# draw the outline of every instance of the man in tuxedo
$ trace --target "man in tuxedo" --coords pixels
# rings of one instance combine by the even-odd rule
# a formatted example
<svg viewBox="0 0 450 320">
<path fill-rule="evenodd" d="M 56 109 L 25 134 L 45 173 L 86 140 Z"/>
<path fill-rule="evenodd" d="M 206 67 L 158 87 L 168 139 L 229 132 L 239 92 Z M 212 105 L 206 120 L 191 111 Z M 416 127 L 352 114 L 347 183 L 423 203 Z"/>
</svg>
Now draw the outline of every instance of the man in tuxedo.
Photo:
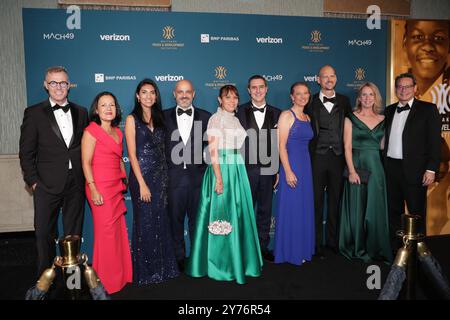
<svg viewBox="0 0 450 320">
<path fill-rule="evenodd" d="M 177 82 L 173 93 L 177 106 L 164 111 L 166 130 L 166 156 L 168 164 L 169 183 L 168 192 L 168 209 L 176 257 L 180 271 L 184 271 L 185 257 L 184 226 L 185 217 L 187 214 L 190 241 L 192 241 L 199 200 L 202 179 L 207 166 L 202 152 L 207 149 L 207 140 L 202 138 L 206 131 L 210 113 L 192 105 L 195 94 L 193 84 L 188 80 L 182 80 Z"/>
<path fill-rule="evenodd" d="M 253 201 L 255 208 L 256 220 L 259 238 L 260 246 L 263 258 L 268 261 L 273 262 L 274 258 L 273 253 L 269 250 L 270 234 L 269 236 L 272 213 L 272 205 L 273 191 L 277 183 L 279 163 L 279 157 L 276 132 L 278 119 L 281 111 L 278 108 L 268 105 L 265 100 L 268 88 L 266 79 L 260 75 L 254 75 L 248 79 L 248 92 L 252 100 L 240 106 L 239 105 L 237 116 L 241 124 L 247 131 L 248 136 L 244 145 L 245 149 L 245 161 L 252 194 Z"/>
<path fill-rule="evenodd" d="M 311 124 L 314 132 L 314 136 L 310 143 L 310 152 L 312 160 L 316 234 L 316 255 L 322 259 L 325 258 L 324 246 L 330 248 L 334 253 L 338 253 L 338 226 L 341 194 L 343 183 L 343 173 L 345 162 L 343 142 L 344 120 L 351 111 L 351 106 L 348 97 L 335 92 L 337 77 L 334 68 L 329 65 L 325 65 L 319 70 L 318 83 L 321 88 L 320 92 L 314 95 L 305 112 L 311 117 Z M 327 195 L 326 241 L 323 245 L 323 206 L 325 191 Z"/>
<path fill-rule="evenodd" d="M 67 71 L 62 66 L 48 68 L 43 85 L 48 93 L 49 98 L 42 102 L 25 109 L 21 131 L 19 156 L 25 182 L 33 190 L 34 206 L 34 223 L 37 246 L 38 264 L 38 277 L 45 269 L 50 267 L 56 254 L 55 247 L 55 240 L 58 236 L 57 223 L 59 212 L 62 208 L 64 235 L 77 235 L 81 236 L 85 202 L 84 187 L 84 177 L 81 164 L 81 149 L 80 144 L 83 131 L 88 122 L 87 111 L 82 107 L 67 100 L 70 84 Z"/>
<path fill-rule="evenodd" d="M 398 102 L 386 107 L 385 112 L 386 129 L 384 150 L 389 216 L 392 248 L 398 248 L 395 232 L 401 228 L 401 216 L 404 212 L 404 206 L 405 200 L 409 213 L 422 216 L 421 227 L 421 232 L 425 231 L 426 213 L 426 196 L 427 186 L 433 183 L 440 166 L 441 138 L 441 122 L 439 113 L 436 105 L 416 99 L 417 85 L 413 73 L 404 73 L 397 76 L 395 80 L 395 90 Z"/>
</svg>

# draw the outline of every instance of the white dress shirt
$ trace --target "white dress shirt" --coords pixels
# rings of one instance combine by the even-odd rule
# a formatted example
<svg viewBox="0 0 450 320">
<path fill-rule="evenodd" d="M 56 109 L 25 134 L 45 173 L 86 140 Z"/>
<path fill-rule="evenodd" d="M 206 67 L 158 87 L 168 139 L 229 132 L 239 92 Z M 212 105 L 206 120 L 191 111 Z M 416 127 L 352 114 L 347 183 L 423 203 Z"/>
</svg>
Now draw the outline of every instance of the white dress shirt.
<svg viewBox="0 0 450 320">
<path fill-rule="evenodd" d="M 183 110 L 183 108 L 182 108 L 177 105 L 176 110 L 176 116 L 178 129 L 183 142 L 186 146 L 189 139 L 191 131 L 193 125 L 193 121 L 194 109 L 192 105 L 188 108 L 185 110 L 189 109 L 192 109 L 192 115 L 190 116 L 185 113 L 181 114 L 183 115 L 178 116 L 177 109 L 179 108 Z"/>
<path fill-rule="evenodd" d="M 320 91 L 319 96 L 319 97 L 321 101 L 324 105 L 328 112 L 331 113 L 331 112 L 333 108 L 334 104 L 328 101 L 325 103 L 323 103 L 324 99 L 324 95 L 325 96 L 322 92 L 323 91 Z M 333 96 L 329 97 L 326 98 L 332 98 L 336 97 L 335 93 L 334 92 Z"/>
<path fill-rule="evenodd" d="M 257 111 L 253 111 L 254 116 L 259 129 L 261 129 L 264 123 L 266 111 L 267 110 L 266 105 L 266 104 L 263 105 L 258 107 L 252 103 L 252 106 L 258 109 L 260 109 L 264 108 L 264 110 L 263 112 Z"/>
<path fill-rule="evenodd" d="M 60 109 L 53 111 L 56 120 L 60 131 L 63 137 L 65 143 L 68 148 L 73 135 L 73 125 L 71 112 L 70 108 L 67 113 L 62 110 L 63 109 Z M 50 103 L 53 108 L 57 104 L 50 97 L 49 99 Z M 69 169 L 72 169 L 72 164 L 69 158 Z M 68 103 L 67 99 L 61 106 L 66 106 Z"/>
<path fill-rule="evenodd" d="M 390 132 L 387 156 L 394 159 L 403 159 L 402 137 L 405 124 L 406 121 L 411 109 L 409 110 L 406 110 L 399 113 L 395 110 Z M 414 97 L 407 103 L 411 108 L 414 101 Z M 397 107 L 401 107 L 405 106 L 399 102 Z"/>
</svg>

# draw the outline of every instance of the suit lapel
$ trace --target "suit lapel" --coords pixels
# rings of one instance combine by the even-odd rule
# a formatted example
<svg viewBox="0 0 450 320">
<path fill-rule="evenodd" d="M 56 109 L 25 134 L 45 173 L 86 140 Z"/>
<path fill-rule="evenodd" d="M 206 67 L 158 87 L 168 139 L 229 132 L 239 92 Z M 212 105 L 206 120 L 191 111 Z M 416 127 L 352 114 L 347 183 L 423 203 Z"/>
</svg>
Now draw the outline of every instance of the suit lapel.
<svg viewBox="0 0 450 320">
<path fill-rule="evenodd" d="M 249 105 L 245 110 L 247 126 L 247 130 L 249 128 L 257 129 L 255 130 L 259 131 L 259 128 L 256 122 L 256 120 L 254 116 L 253 111 Z"/>
<path fill-rule="evenodd" d="M 395 109 L 394 105 L 393 105 L 386 107 L 385 122 L 385 128 L 386 132 L 385 139 L 385 146 L 384 151 L 386 155 L 389 146 L 389 143 L 390 133 L 394 115 Z"/>
<path fill-rule="evenodd" d="M 175 131 L 179 132 L 177 120 L 176 115 L 176 106 L 170 113 L 169 117 L 169 121 L 173 122 L 172 123 L 171 127 L 170 125 L 171 130 L 169 138 L 170 139 L 174 132 Z M 182 135 L 178 134 L 179 138 L 178 139 L 179 142 L 181 140 L 181 136 Z"/>
<path fill-rule="evenodd" d="M 66 148 L 67 147 L 65 143 L 64 139 L 58 125 L 52 109 L 50 103 L 48 103 L 48 104 L 44 109 L 47 116 L 49 120 L 51 128 L 59 139 L 63 144 Z"/>
<path fill-rule="evenodd" d="M 403 131 L 403 136 L 406 131 L 409 125 L 413 120 L 415 117 L 417 113 L 417 101 L 415 98 L 414 101 L 412 105 L 411 109 L 406 120 L 405 125 Z"/>
</svg>

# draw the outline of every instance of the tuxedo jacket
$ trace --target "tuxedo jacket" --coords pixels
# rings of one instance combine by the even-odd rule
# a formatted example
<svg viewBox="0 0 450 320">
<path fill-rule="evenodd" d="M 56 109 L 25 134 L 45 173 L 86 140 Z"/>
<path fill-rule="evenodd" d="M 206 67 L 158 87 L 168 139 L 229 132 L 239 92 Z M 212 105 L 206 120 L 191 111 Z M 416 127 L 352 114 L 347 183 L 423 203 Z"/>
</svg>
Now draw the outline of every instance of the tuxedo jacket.
<svg viewBox="0 0 450 320">
<path fill-rule="evenodd" d="M 304 112 L 309 115 L 311 120 L 311 124 L 314 134 L 314 136 L 310 143 L 310 151 L 312 157 L 315 153 L 319 134 L 320 126 L 319 120 L 320 116 L 320 108 L 324 106 L 322 102 L 319 97 L 319 93 L 316 93 L 313 97 L 310 103 L 306 107 Z M 338 108 L 338 112 L 340 133 L 340 138 L 343 144 L 344 121 L 346 116 L 352 112 L 352 108 L 348 97 L 339 93 L 335 93 L 336 99 L 336 103 L 332 108 Z"/>
<path fill-rule="evenodd" d="M 238 107 L 237 117 L 245 130 L 252 129 L 259 130 L 255 119 L 251 101 L 243 104 Z M 281 113 L 281 110 L 273 106 L 266 104 L 266 111 L 263 125 L 261 129 L 267 129 L 270 135 L 271 129 L 277 129 L 278 120 Z M 245 140 L 245 152 L 244 156 L 246 165 L 252 167 L 259 167 L 259 164 L 251 164 L 249 163 L 251 159 L 257 159 L 257 153 L 258 151 L 256 147 L 251 148 L 250 146 L 249 135 Z M 277 149 L 278 148 L 276 136 L 273 140 L 271 136 L 270 144 L 272 145 L 267 146 L 268 156 L 271 156 L 271 154 L 276 152 L 276 150 L 272 150 L 273 148 Z M 266 165 L 267 167 L 270 163 Z"/>
<path fill-rule="evenodd" d="M 441 121 L 439 113 L 435 104 L 415 99 L 412 106 L 406 121 L 402 135 L 403 167 L 404 173 L 408 183 L 416 184 L 420 184 L 426 170 L 430 170 L 437 173 L 439 168 L 441 147 Z M 385 126 L 386 130 L 385 139 L 385 147 L 383 153 L 386 158 L 389 147 L 389 141 L 393 119 L 398 103 L 395 103 L 386 107 L 385 112 Z"/>
<path fill-rule="evenodd" d="M 61 193 L 64 189 L 68 173 L 69 159 L 72 164 L 72 168 L 77 185 L 83 190 L 84 186 L 84 176 L 81 163 L 81 140 L 84 128 L 88 125 L 88 117 L 86 109 L 70 101 L 70 109 L 73 125 L 73 134 L 68 148 L 62 135 L 51 107 L 49 99 L 25 109 L 20 138 L 19 154 L 20 162 L 25 182 L 30 187 L 36 183 L 47 192 L 53 194 Z"/>
<path fill-rule="evenodd" d="M 168 165 L 169 183 L 169 187 L 184 186 L 187 184 L 197 187 L 201 185 L 204 172 L 206 169 L 207 165 L 203 156 L 203 151 L 207 152 L 208 142 L 205 134 L 211 113 L 201 109 L 194 107 L 193 115 L 194 119 L 189 138 L 185 146 L 178 131 L 176 111 L 176 107 L 164 110 L 165 125 L 166 129 L 165 140 L 166 160 Z M 172 152 L 174 149 L 177 156 L 186 159 L 186 169 L 184 169 L 184 162 L 178 163 L 172 157 Z M 173 142 L 171 138 L 174 133 L 178 137 Z M 199 130 L 195 130 L 196 123 L 200 125 Z"/>
</svg>

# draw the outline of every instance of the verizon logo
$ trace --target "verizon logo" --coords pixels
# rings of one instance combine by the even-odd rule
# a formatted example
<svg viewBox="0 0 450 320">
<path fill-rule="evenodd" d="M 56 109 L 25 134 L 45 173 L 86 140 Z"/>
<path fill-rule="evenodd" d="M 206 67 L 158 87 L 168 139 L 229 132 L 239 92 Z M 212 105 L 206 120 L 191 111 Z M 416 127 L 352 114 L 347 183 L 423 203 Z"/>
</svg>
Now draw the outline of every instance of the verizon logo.
<svg viewBox="0 0 450 320">
<path fill-rule="evenodd" d="M 168 74 L 166 75 L 159 75 L 155 76 L 156 81 L 164 82 L 165 81 L 179 81 L 184 79 L 185 78 L 181 75 L 172 75 Z"/>
<path fill-rule="evenodd" d="M 269 36 L 270 37 L 262 37 L 256 38 L 257 43 L 261 43 L 276 44 L 281 44 L 283 43 L 283 39 L 281 38 L 273 38 Z"/>
<path fill-rule="evenodd" d="M 112 34 L 110 35 L 100 35 L 100 39 L 103 41 L 129 41 L 131 40 L 129 35 Z"/>
</svg>

